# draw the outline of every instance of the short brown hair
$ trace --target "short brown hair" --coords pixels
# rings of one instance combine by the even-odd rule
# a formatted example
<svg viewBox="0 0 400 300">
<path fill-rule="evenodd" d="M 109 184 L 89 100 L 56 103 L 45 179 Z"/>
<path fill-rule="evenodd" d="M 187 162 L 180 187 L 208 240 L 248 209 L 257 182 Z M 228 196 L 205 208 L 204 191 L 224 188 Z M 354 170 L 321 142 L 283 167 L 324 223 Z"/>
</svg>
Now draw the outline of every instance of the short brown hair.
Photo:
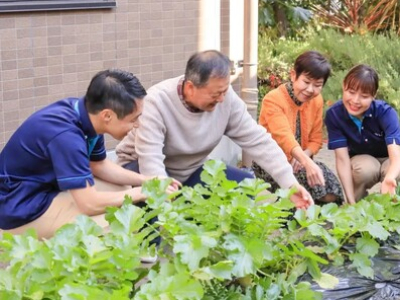
<svg viewBox="0 0 400 300">
<path fill-rule="evenodd" d="M 344 79 L 343 84 L 344 90 L 352 89 L 357 91 L 358 89 L 362 92 L 370 95 L 375 96 L 379 87 L 379 78 L 377 72 L 373 68 L 369 66 L 364 64 L 360 64 L 353 67 L 347 74 Z"/>
<path fill-rule="evenodd" d="M 323 79 L 325 84 L 331 73 L 331 67 L 329 63 L 325 57 L 320 53 L 316 51 L 307 51 L 299 55 L 295 61 L 294 68 L 296 75 L 296 79 L 303 73 L 309 76 L 314 79 Z"/>
</svg>

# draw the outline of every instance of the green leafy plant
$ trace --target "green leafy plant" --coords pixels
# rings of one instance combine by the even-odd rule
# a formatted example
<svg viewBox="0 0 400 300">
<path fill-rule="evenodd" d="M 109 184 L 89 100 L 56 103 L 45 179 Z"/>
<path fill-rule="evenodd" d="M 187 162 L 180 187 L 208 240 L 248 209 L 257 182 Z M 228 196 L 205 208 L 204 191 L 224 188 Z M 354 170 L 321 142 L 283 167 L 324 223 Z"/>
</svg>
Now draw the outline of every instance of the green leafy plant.
<svg viewBox="0 0 400 300">
<path fill-rule="evenodd" d="M 298 33 L 298 29 L 308 23 L 312 18 L 312 12 L 309 7 L 318 3 L 323 3 L 326 1 L 316 0 L 288 0 L 284 1 L 280 0 L 261 0 L 259 3 L 259 26 L 261 31 L 269 33 L 279 37 L 284 36 L 294 36 Z"/>
<path fill-rule="evenodd" d="M 350 261 L 364 277 L 372 278 L 373 272 L 369 259 L 377 253 L 379 242 L 386 240 L 393 233 L 400 233 L 400 204 L 392 202 L 389 196 L 375 195 L 352 206 L 339 207 L 333 204 L 296 211 L 293 220 L 288 221 L 294 207 L 289 198 L 292 191 L 281 190 L 274 194 L 261 193 L 270 185 L 260 180 L 246 180 L 239 184 L 226 179 L 224 171 L 225 165 L 218 161 L 208 161 L 201 176 L 206 186 L 183 187 L 181 191 L 173 195 L 166 195 L 164 191 L 169 181 L 151 180 L 144 185 L 143 190 L 149 197 L 147 203 L 152 212 L 147 212 L 135 206 L 127 199 L 121 208 L 109 208 L 107 216 L 111 228 L 105 233 L 88 217 L 80 216 L 75 224 L 64 225 L 50 240 L 39 241 L 31 230 L 20 237 L 5 233 L 0 243 L 1 260 L 8 266 L 0 272 L 0 299 L 153 299 L 295 299 L 308 300 L 321 299 L 321 294 L 310 289 L 310 282 L 301 282 L 302 275 L 308 273 L 322 288 L 333 288 L 338 281 L 334 276 L 321 272 L 321 266 Z M 160 261 L 147 269 L 140 265 L 140 255 L 152 253 L 157 250 L 148 243 L 158 235 L 164 240 L 158 250 Z M 156 214 L 159 220 L 154 226 L 147 222 Z"/>
<path fill-rule="evenodd" d="M 399 12 L 398 0 L 380 0 L 376 1 L 362 0 L 343 0 L 333 6 L 330 2 L 326 3 L 314 4 L 310 6 L 311 10 L 318 16 L 322 24 L 328 26 L 337 28 L 346 33 L 354 33 L 363 34 L 369 31 L 374 32 L 380 32 L 389 30 L 399 32 Z"/>
<path fill-rule="evenodd" d="M 129 299 L 129 295 L 134 291 L 134 285 L 147 274 L 147 269 L 141 268 L 140 255 L 150 251 L 149 241 L 153 236 L 153 229 L 144 227 L 146 220 L 146 215 L 144 211 L 130 204 L 128 199 L 121 209 L 116 210 L 110 215 L 111 225 L 110 232 L 104 233 L 101 228 L 89 218 L 85 216 L 78 216 L 76 223 L 67 225 L 58 230 L 53 238 L 43 241 L 38 241 L 34 232 L 30 230 L 23 235 L 12 235 L 4 232 L 0 243 L 1 249 L 1 260 L 9 265 L 5 270 L 0 270 L 0 299 L 116 299 Z"/>
<path fill-rule="evenodd" d="M 184 275 L 185 284 L 192 286 L 198 297 L 191 295 L 194 299 L 212 299 L 214 294 L 224 295 L 224 299 L 320 299 L 320 294 L 311 290 L 309 282 L 298 282 L 301 276 L 307 272 L 323 288 L 333 288 L 337 282 L 336 278 L 321 271 L 320 266 L 328 264 L 341 264 L 345 261 L 350 261 L 362 275 L 372 279 L 373 273 L 369 258 L 375 255 L 379 247 L 379 241 L 386 240 L 390 233 L 398 230 L 400 207 L 387 196 L 374 196 L 373 201 L 362 201 L 353 206 L 339 207 L 334 204 L 310 207 L 307 211 L 297 211 L 292 221 L 287 221 L 292 205 L 288 198 L 290 193 L 282 191 L 268 196 L 273 199 L 280 198 L 279 202 L 271 203 L 259 195 L 268 185 L 258 180 L 245 181 L 239 184 L 225 180 L 223 163 L 213 161 L 206 164 L 201 179 L 206 183 L 206 187 L 183 188 L 182 193 L 174 202 L 155 201 L 150 207 L 160 211 L 159 218 L 164 245 L 161 249 L 169 249 L 160 253 L 168 261 L 164 267 L 162 263 L 158 273 L 153 273 L 150 279 L 137 294 L 138 299 L 165 299 L 171 294 L 172 283 L 167 285 L 164 290 L 160 286 L 168 271 L 168 277 Z M 352 246 L 351 250 L 344 250 L 343 245 Z"/>
</svg>

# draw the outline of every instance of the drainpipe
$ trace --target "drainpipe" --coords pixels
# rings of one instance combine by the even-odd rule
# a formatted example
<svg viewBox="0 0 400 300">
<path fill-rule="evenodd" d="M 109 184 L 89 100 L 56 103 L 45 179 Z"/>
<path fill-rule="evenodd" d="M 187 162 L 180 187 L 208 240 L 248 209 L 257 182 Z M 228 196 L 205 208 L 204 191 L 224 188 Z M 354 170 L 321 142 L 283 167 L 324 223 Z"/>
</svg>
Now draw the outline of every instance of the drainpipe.
<svg viewBox="0 0 400 300">
<path fill-rule="evenodd" d="M 220 30 L 220 9 L 221 5 L 220 0 L 200 0 L 199 3 L 199 31 L 198 50 L 201 51 L 213 49 L 216 50 L 220 50 L 220 41 L 221 37 Z"/>
<path fill-rule="evenodd" d="M 243 71 L 243 79 L 241 93 L 241 98 L 246 102 L 248 111 L 255 120 L 257 119 L 258 98 L 257 77 L 258 51 L 258 0 L 246 0 L 244 6 L 244 48 Z M 249 167 L 251 166 L 252 158 L 243 151 L 242 156 L 242 162 L 244 166 Z"/>
</svg>

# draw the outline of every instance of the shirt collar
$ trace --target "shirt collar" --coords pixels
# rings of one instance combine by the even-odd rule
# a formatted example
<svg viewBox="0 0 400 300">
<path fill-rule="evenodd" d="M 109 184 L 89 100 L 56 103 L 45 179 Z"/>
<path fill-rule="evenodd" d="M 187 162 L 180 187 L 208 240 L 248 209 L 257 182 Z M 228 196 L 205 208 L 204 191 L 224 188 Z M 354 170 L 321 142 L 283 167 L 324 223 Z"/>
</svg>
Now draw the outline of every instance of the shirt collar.
<svg viewBox="0 0 400 300">
<path fill-rule="evenodd" d="M 287 82 L 285 86 L 290 97 L 296 105 L 300 107 L 303 103 L 297 99 L 297 98 L 294 94 L 294 92 L 292 82 L 288 81 L 290 82 Z"/>
<path fill-rule="evenodd" d="M 364 120 L 364 118 L 369 118 L 373 117 L 375 109 L 375 99 L 371 104 L 369 108 L 364 113 L 361 120 Z M 349 117 L 349 119 L 352 119 L 352 117 L 347 111 L 343 103 L 343 100 L 341 100 L 342 102 L 342 106 L 345 113 L 345 115 Z"/>
<path fill-rule="evenodd" d="M 82 128 L 85 134 L 89 138 L 93 138 L 97 136 L 98 135 L 95 130 L 90 120 L 89 115 L 87 111 L 84 103 L 85 99 L 83 98 L 78 99 L 74 104 L 74 108 L 77 113 L 79 117 L 80 122 L 82 126 Z"/>
<path fill-rule="evenodd" d="M 202 111 L 190 105 L 186 102 L 184 98 L 183 91 L 183 89 L 185 81 L 183 76 L 179 81 L 177 87 L 177 91 L 179 98 L 184 106 L 188 111 L 196 113 L 198 112 L 202 112 Z"/>
</svg>

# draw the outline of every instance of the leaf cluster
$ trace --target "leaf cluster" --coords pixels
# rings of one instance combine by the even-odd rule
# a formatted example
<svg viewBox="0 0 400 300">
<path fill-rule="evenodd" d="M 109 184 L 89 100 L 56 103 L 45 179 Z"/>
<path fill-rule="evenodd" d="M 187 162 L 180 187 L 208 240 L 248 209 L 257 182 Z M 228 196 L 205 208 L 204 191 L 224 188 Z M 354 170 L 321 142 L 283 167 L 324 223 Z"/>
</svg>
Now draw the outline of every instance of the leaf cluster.
<svg viewBox="0 0 400 300">
<path fill-rule="evenodd" d="M 369 278 L 374 276 L 370 260 L 378 251 L 380 242 L 386 240 L 391 234 L 398 231 L 400 207 L 387 196 L 376 196 L 372 199 L 362 201 L 353 206 L 339 207 L 335 204 L 329 204 L 322 207 L 314 206 L 305 211 L 299 210 L 294 215 L 294 220 L 288 221 L 293 207 L 289 199 L 290 191 L 282 191 L 266 196 L 259 195 L 269 185 L 259 180 L 248 180 L 239 184 L 227 180 L 223 171 L 225 167 L 221 162 L 211 161 L 206 164 L 201 178 L 207 185 L 193 188 L 184 188 L 174 202 L 160 202 L 152 208 L 160 210 L 159 221 L 166 251 L 161 252 L 168 262 L 169 277 L 184 274 L 193 280 L 189 283 L 196 288 L 197 296 L 180 299 L 211 299 L 217 293 L 225 296 L 219 299 L 319 299 L 320 295 L 310 289 L 310 283 L 298 281 L 303 274 L 308 273 L 322 288 L 332 288 L 339 282 L 334 276 L 321 272 L 321 266 L 329 264 L 340 265 L 349 260 L 360 274 Z M 141 299 L 164 299 L 169 294 L 160 290 L 160 283 L 166 274 L 162 271 L 147 282 L 139 293 Z"/>
<path fill-rule="evenodd" d="M 88 217 L 84 216 L 79 216 L 74 224 L 65 225 L 57 231 L 54 237 L 48 240 L 39 241 L 34 231 L 30 230 L 22 235 L 12 235 L 4 232 L 0 242 L 1 260 L 9 266 L 0 270 L 0 299 L 97 299 L 112 300 L 129 299 L 134 288 L 134 284 L 147 274 L 147 270 L 142 268 L 140 262 L 140 255 L 149 252 L 149 241 L 152 237 L 152 229 L 143 227 L 146 221 L 145 211 L 131 205 L 129 198 L 119 210 L 111 209 L 109 213 L 110 229 L 109 233 L 104 233 L 101 227 Z"/>
<path fill-rule="evenodd" d="M 120 209 L 112 208 L 108 210 L 109 232 L 103 232 L 91 219 L 81 216 L 76 223 L 63 226 L 52 239 L 39 242 L 32 231 L 18 237 L 5 233 L 0 243 L 2 260 L 9 266 L 0 272 L 0 299 L 217 299 L 321 299 L 321 295 L 311 289 L 310 282 L 301 282 L 302 275 L 309 274 L 322 288 L 333 288 L 338 282 L 337 278 L 321 271 L 321 267 L 329 264 L 338 265 L 348 262 L 364 276 L 370 278 L 374 276 L 370 258 L 377 254 L 381 242 L 386 240 L 392 233 L 399 233 L 400 207 L 387 196 L 374 195 L 352 206 L 339 207 L 335 204 L 311 207 L 307 210 L 298 210 L 293 215 L 293 205 L 289 199 L 292 191 L 280 190 L 274 194 L 267 194 L 263 191 L 270 185 L 258 179 L 246 180 L 239 184 L 226 179 L 223 162 L 208 161 L 201 176 L 206 186 L 185 187 L 174 195 L 165 195 L 168 180 L 151 180 L 144 185 L 143 190 L 149 197 L 147 204 L 152 211 L 148 212 L 132 205 L 128 199 Z M 147 269 L 142 268 L 139 257 L 144 254 L 154 254 L 154 246 L 149 246 L 149 241 L 159 235 L 163 241 L 157 252 L 161 261 Z M 155 215 L 159 215 L 156 226 L 147 223 Z"/>
</svg>

